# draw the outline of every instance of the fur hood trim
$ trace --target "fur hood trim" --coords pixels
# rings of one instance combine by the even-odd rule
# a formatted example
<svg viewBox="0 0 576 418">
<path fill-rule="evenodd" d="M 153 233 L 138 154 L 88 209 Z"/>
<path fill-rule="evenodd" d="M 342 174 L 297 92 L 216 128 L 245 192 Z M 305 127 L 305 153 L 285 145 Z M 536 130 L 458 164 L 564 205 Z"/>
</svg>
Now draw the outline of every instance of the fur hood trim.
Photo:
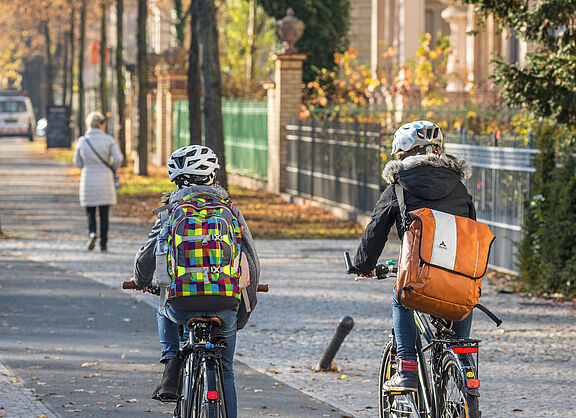
<svg viewBox="0 0 576 418">
<path fill-rule="evenodd" d="M 423 166 L 442 167 L 451 169 L 457 172 L 460 176 L 460 180 L 463 181 L 471 177 L 472 172 L 472 168 L 470 164 L 464 160 L 459 159 L 451 155 L 445 154 L 427 154 L 425 155 L 417 155 L 408 157 L 403 160 L 393 160 L 387 163 L 383 171 L 382 176 L 385 181 L 390 184 L 396 183 L 395 175 L 402 171 L 419 166 Z"/>
</svg>

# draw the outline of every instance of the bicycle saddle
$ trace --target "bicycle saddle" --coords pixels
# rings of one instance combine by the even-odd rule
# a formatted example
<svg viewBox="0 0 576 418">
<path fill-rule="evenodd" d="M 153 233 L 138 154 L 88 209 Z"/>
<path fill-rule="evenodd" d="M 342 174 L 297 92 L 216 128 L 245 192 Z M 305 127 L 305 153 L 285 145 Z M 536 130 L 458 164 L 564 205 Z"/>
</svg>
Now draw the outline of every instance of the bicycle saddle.
<svg viewBox="0 0 576 418">
<path fill-rule="evenodd" d="M 191 318 L 187 321 L 187 325 L 190 329 L 196 323 L 201 322 L 205 322 L 212 323 L 219 327 L 221 327 L 222 324 L 220 318 L 216 317 L 206 317 L 196 316 Z"/>
</svg>

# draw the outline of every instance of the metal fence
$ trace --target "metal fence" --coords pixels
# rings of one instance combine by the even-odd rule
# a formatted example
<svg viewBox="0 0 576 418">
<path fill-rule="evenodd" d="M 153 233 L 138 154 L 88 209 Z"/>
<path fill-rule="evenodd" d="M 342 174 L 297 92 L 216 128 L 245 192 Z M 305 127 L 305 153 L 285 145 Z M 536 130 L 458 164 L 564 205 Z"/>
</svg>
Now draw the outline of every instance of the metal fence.
<svg viewBox="0 0 576 418">
<path fill-rule="evenodd" d="M 239 174 L 264 180 L 267 178 L 268 151 L 267 119 L 267 102 L 222 100 L 222 112 L 227 170 Z M 188 101 L 177 101 L 174 105 L 174 132 L 173 149 L 188 145 L 190 141 Z"/>
<path fill-rule="evenodd" d="M 389 152 L 382 143 L 382 126 L 376 123 L 360 122 L 342 122 L 342 120 L 320 120 L 293 121 L 287 125 L 287 192 L 298 196 L 309 197 L 364 214 L 370 214 L 384 186 L 381 173 Z M 465 183 L 475 203 L 478 218 L 489 225 L 496 237 L 489 261 L 491 266 L 509 272 L 517 272 L 515 243 L 522 238 L 521 228 L 523 221 L 524 203 L 530 190 L 530 174 L 534 171 L 532 160 L 537 151 L 530 148 L 482 146 L 465 143 L 446 142 L 445 146 L 446 152 L 467 160 L 473 166 L 473 175 Z M 447 135 L 447 141 L 458 139 L 456 135 Z M 469 142 L 481 142 L 479 138 L 468 138 Z M 499 143 L 506 143 L 507 138 Z M 509 139 L 516 144 L 516 139 Z"/>
<path fill-rule="evenodd" d="M 380 150 L 380 135 L 378 125 L 369 123 L 343 123 L 337 120 L 327 121 L 309 120 L 311 121 L 294 120 L 286 126 L 287 132 L 287 192 L 293 194 L 333 203 L 345 208 L 362 212 L 370 212 L 380 193 L 380 167 L 381 163 Z"/>
<path fill-rule="evenodd" d="M 478 220 L 488 224 L 496 237 L 490 256 L 489 262 L 491 266 L 512 273 L 517 273 L 516 243 L 522 239 L 522 227 L 524 220 L 524 202 L 529 198 L 531 174 L 535 171 L 532 160 L 539 151 L 529 148 L 489 147 L 461 144 L 445 143 L 446 152 L 468 161 L 473 167 L 472 177 L 465 182 L 468 190 L 472 197 L 476 207 Z"/>
</svg>

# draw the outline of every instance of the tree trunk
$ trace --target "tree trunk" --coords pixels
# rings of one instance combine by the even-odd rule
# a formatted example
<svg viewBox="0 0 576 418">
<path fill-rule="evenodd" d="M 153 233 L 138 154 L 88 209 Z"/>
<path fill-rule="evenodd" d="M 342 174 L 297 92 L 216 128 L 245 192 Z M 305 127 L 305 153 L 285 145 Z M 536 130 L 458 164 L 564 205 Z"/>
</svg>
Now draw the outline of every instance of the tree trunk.
<svg viewBox="0 0 576 418">
<path fill-rule="evenodd" d="M 44 21 L 40 24 L 42 24 L 45 41 L 46 71 L 46 92 L 47 106 L 51 106 L 54 104 L 53 95 L 53 70 L 52 55 L 50 50 L 51 46 L 51 42 L 49 26 L 48 21 Z"/>
<path fill-rule="evenodd" d="M 124 91 L 125 83 L 123 64 L 123 13 L 124 7 L 123 0 L 116 0 L 116 16 L 117 22 L 116 26 L 117 38 L 115 67 L 116 65 L 116 78 L 118 117 L 117 139 L 119 143 L 120 149 L 124 156 L 123 165 L 126 166 L 127 159 L 126 150 L 125 116 L 125 95 Z"/>
<path fill-rule="evenodd" d="M 84 80 L 83 76 L 84 72 L 84 55 L 85 45 L 86 23 L 86 12 L 87 0 L 82 0 L 80 12 L 80 31 L 78 53 L 78 125 L 79 135 L 83 135 L 85 131 L 85 99 Z"/>
<path fill-rule="evenodd" d="M 69 61 L 69 40 L 68 31 L 64 35 L 64 45 L 63 49 L 64 54 L 63 63 L 63 72 L 62 95 L 62 105 L 66 105 L 67 99 L 68 89 L 69 67 L 68 63 Z"/>
<path fill-rule="evenodd" d="M 138 134 L 137 157 L 135 164 L 135 174 L 143 176 L 148 174 L 147 168 L 148 148 L 147 134 L 148 132 L 148 121 L 147 102 L 148 80 L 147 47 L 146 36 L 147 0 L 138 0 L 137 42 L 138 80 L 138 103 L 139 119 Z"/>
<path fill-rule="evenodd" d="M 247 91 L 249 91 L 252 81 L 254 77 L 254 55 L 255 33 L 256 9 L 255 0 L 249 0 L 249 15 L 247 33 L 248 31 L 248 44 L 246 58 L 246 78 L 248 82 L 246 86 Z"/>
<path fill-rule="evenodd" d="M 202 94 L 201 87 L 200 66 L 198 36 L 198 23 L 197 4 L 198 0 L 192 0 L 190 6 L 190 31 L 191 35 L 190 39 L 189 58 L 187 77 L 187 88 L 189 111 L 189 119 L 190 145 L 202 145 L 202 139 L 201 94 Z"/>
<path fill-rule="evenodd" d="M 72 110 L 74 93 L 74 77 L 75 45 L 75 17 L 76 10 L 75 5 L 72 1 L 71 19 L 70 22 L 69 39 L 70 57 L 69 72 L 70 76 L 69 81 L 69 98 L 68 103 L 64 103 L 69 106 L 70 111 Z"/>
<path fill-rule="evenodd" d="M 204 82 L 204 124 L 205 140 L 206 146 L 210 147 L 217 155 L 219 160 L 220 170 L 218 171 L 217 180 L 223 188 L 227 188 L 227 183 L 222 115 L 221 108 L 221 79 L 218 44 L 218 34 L 216 18 L 216 7 L 213 0 L 198 0 L 198 11 L 199 33 L 200 42 L 202 46 L 202 70 Z"/>
<path fill-rule="evenodd" d="M 100 48 L 99 52 L 100 57 L 99 70 L 100 83 L 99 87 L 100 97 L 100 109 L 106 118 L 108 118 L 107 93 L 107 71 L 106 62 L 107 42 L 106 19 L 107 10 L 105 0 L 101 0 L 100 33 Z M 106 125 L 107 129 L 108 131 L 108 125 Z"/>
</svg>

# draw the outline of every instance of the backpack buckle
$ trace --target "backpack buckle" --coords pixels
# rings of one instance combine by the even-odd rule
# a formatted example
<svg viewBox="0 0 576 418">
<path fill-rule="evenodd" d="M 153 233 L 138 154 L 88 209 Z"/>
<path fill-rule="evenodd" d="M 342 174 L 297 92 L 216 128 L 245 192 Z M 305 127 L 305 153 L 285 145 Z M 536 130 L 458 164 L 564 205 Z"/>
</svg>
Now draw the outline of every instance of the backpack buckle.
<svg viewBox="0 0 576 418">
<path fill-rule="evenodd" d="M 222 273 L 222 269 L 221 266 L 210 266 L 210 273 Z"/>
</svg>

